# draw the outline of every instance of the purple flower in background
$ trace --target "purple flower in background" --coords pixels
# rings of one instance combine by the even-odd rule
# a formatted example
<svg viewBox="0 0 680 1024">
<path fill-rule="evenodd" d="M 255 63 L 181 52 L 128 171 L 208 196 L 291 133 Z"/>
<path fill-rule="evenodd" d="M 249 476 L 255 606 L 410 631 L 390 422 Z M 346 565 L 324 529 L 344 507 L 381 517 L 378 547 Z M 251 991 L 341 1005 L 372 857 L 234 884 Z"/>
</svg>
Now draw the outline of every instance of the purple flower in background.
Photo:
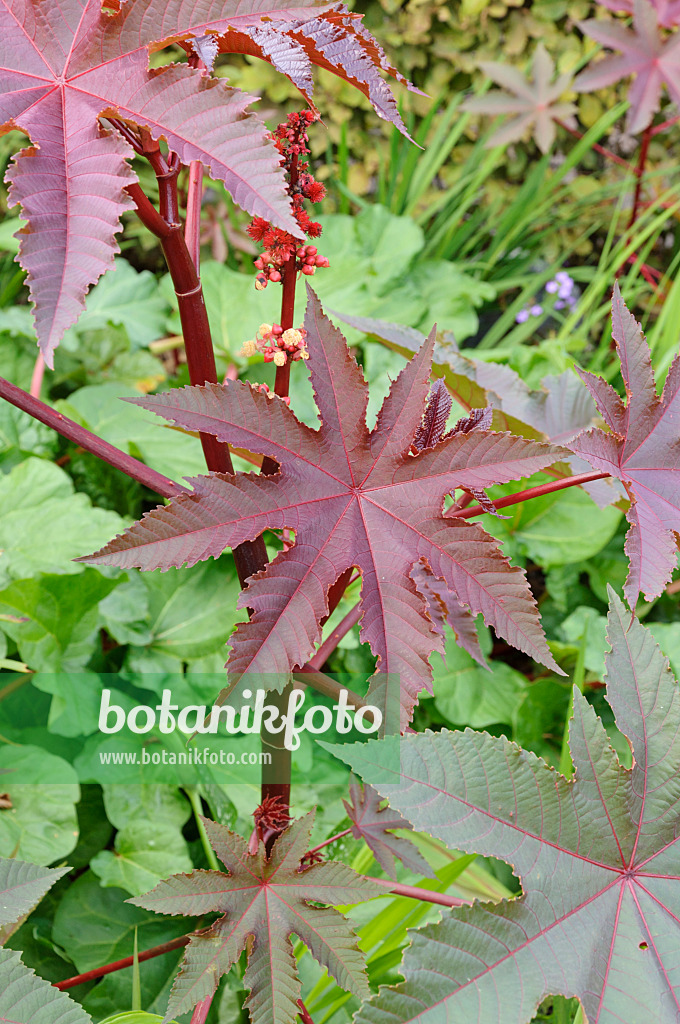
<svg viewBox="0 0 680 1024">
<path fill-rule="evenodd" d="M 526 308 L 521 310 L 517 313 L 515 318 L 517 323 L 520 324 L 526 322 L 529 318 L 529 312 Z"/>
<path fill-rule="evenodd" d="M 558 271 L 553 279 L 549 280 L 544 287 L 545 296 L 556 296 L 552 309 L 557 310 L 567 309 L 573 312 L 578 302 L 578 293 L 573 278 L 565 271 Z M 544 308 L 538 301 L 532 305 L 525 307 L 517 313 L 515 319 L 518 324 L 527 322 L 530 317 L 538 317 L 543 314 Z"/>
<path fill-rule="evenodd" d="M 532 317 L 537 317 L 541 315 L 543 311 L 543 306 L 536 304 L 530 308 L 529 313 Z"/>
</svg>

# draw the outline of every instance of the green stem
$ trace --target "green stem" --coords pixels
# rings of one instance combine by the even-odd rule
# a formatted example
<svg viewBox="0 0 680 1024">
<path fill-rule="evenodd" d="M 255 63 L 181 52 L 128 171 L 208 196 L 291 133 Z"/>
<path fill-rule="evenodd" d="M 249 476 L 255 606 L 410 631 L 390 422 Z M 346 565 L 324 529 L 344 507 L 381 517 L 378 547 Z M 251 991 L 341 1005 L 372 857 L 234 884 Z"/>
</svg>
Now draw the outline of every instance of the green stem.
<svg viewBox="0 0 680 1024">
<path fill-rule="evenodd" d="M 202 809 L 201 802 L 197 787 L 188 785 L 185 789 L 186 794 L 190 802 L 195 819 L 204 852 L 210 868 L 215 871 L 220 870 L 216 855 L 209 841 L 202 819 Z"/>
</svg>

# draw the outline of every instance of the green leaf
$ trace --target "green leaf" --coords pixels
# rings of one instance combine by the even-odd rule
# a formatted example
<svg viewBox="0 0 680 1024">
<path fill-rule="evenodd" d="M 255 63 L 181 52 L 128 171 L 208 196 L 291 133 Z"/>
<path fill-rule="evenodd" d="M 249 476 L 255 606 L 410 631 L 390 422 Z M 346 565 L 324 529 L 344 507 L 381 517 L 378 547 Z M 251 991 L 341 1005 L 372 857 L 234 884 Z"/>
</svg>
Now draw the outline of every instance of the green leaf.
<svg viewBox="0 0 680 1024">
<path fill-rule="evenodd" d="M 76 808 L 80 795 L 76 772 L 69 763 L 37 746 L 4 746 L 0 748 L 0 768 L 13 769 L 18 780 L 29 778 L 34 782 L 13 781 L 11 775 L 3 786 L 12 799 L 12 807 L 0 811 L 0 856 L 16 856 L 35 864 L 49 864 L 67 855 L 75 846 L 78 838 L 78 825 Z M 57 779 L 70 781 L 53 782 Z"/>
<path fill-rule="evenodd" d="M 87 871 L 75 880 L 64 895 L 55 915 L 53 934 L 54 941 L 66 951 L 80 973 L 103 964 L 131 956 L 133 952 L 135 927 L 138 932 L 139 948 L 143 950 L 168 941 L 192 929 L 192 922 L 165 920 L 125 902 L 128 894 L 119 889 L 102 888 L 93 872 Z M 127 986 L 131 983 L 129 973 L 127 977 Z"/>
<path fill-rule="evenodd" d="M 606 665 L 607 698 L 620 731 L 627 736 L 633 750 L 633 769 L 624 770 L 609 742 L 605 728 L 576 686 L 573 691 L 574 714 L 570 727 L 570 750 L 576 772 L 571 782 L 507 740 L 478 733 L 426 733 L 403 738 L 400 745 L 401 769 L 385 755 L 398 739 L 334 749 L 419 830 L 428 831 L 452 847 L 505 859 L 521 879 L 523 896 L 494 906 L 479 904 L 450 911 L 440 922 L 413 935 L 402 965 L 405 982 L 365 1003 L 355 1018 L 357 1024 L 376 1024 L 391 1020 L 429 1024 L 449 1020 L 526 1024 L 548 995 L 578 996 L 589 1021 L 639 1021 L 662 1024 L 678 1019 L 678 874 L 680 745 L 680 690 L 652 637 L 611 591 Z"/>
<path fill-rule="evenodd" d="M 3 497 L 0 509 L 0 586 L 6 586 L 10 581 L 32 576 L 40 572 L 57 572 L 66 576 L 82 573 L 85 566 L 71 560 L 100 543 L 113 532 L 120 532 L 124 526 L 123 520 L 115 513 L 92 507 L 86 496 L 74 493 L 73 485 L 67 474 L 57 466 L 37 458 L 29 458 L 14 468 L 3 480 Z"/>
<path fill-rule="evenodd" d="M 193 868 L 186 842 L 177 828 L 158 819 L 151 819 L 147 821 L 133 821 L 117 833 L 114 852 L 103 850 L 92 859 L 91 868 L 101 881 L 102 885 L 121 888 L 136 896 L 146 891 L 171 873 L 189 871 Z"/>
<path fill-rule="evenodd" d="M 123 399 L 131 397 L 129 387 L 115 382 L 85 386 L 72 393 L 67 400 L 55 403 L 60 411 L 113 445 L 140 459 L 157 471 L 175 480 L 205 471 L 205 464 L 199 440 L 181 431 L 162 424 L 158 418 Z"/>
<path fill-rule="evenodd" d="M 112 269 L 108 271 L 90 291 L 85 301 L 85 310 L 80 316 L 77 324 L 66 332 L 61 344 L 68 348 L 77 347 L 78 337 L 87 331 L 106 327 L 111 324 L 124 327 L 133 348 L 143 347 L 164 335 L 168 306 L 151 271 L 136 271 L 126 259 L 116 258 Z"/>
<path fill-rule="evenodd" d="M 63 671 L 80 672 L 92 656 L 92 638 L 99 625 L 98 603 L 117 586 L 118 581 L 106 578 L 96 571 L 89 570 L 81 574 L 77 588 L 68 577 L 53 575 L 38 575 L 31 579 L 19 580 L 0 590 L 0 613 L 26 619 L 19 622 L 3 621 L 3 629 L 16 643 L 23 661 L 36 671 Z M 70 695 L 64 692 L 61 709 L 55 704 L 54 715 L 59 716 L 71 706 L 87 682 L 74 680 Z M 39 683 L 39 688 L 55 693 L 48 682 Z M 56 729 L 63 735 L 79 735 L 72 731 L 65 731 Z"/>
<path fill-rule="evenodd" d="M 503 661 L 489 661 L 490 672 L 482 667 L 457 645 L 452 630 L 447 626 L 444 657 L 436 653 L 432 657 L 434 695 L 436 708 L 452 724 L 469 726 L 478 730 L 496 723 L 513 723 L 518 709 L 524 699 L 526 688 L 526 678 Z M 488 654 L 491 646 L 488 637 L 488 629 L 480 630 L 483 652 Z"/>
<path fill-rule="evenodd" d="M 191 805 L 179 789 L 168 785 L 135 785 L 105 784 L 103 788 L 104 803 L 109 821 L 118 829 L 123 829 L 133 822 L 158 821 L 181 828 L 191 816 Z"/>
<path fill-rule="evenodd" d="M 39 977 L 22 963 L 18 952 L 3 948 L 0 952 L 0 1020 L 20 1024 L 91 1024 L 91 1019 L 87 1013 L 64 993 L 57 990 L 48 982 Z"/>
<path fill-rule="evenodd" d="M 34 864 L 14 859 L 0 859 L 0 926 L 14 923 L 33 909 L 55 882 L 69 871 L 68 867 L 56 869 L 45 869 Z"/>
<path fill-rule="evenodd" d="M 227 557 L 187 569 L 171 569 L 166 572 L 156 571 L 142 574 L 142 578 L 148 594 L 148 622 L 152 637 L 151 643 L 143 649 L 136 649 L 128 660 L 130 668 L 143 668 L 143 654 L 170 656 L 177 668 L 175 660 L 190 661 L 223 649 L 236 624 L 244 615 L 235 608 L 240 589 L 234 568 Z"/>
</svg>

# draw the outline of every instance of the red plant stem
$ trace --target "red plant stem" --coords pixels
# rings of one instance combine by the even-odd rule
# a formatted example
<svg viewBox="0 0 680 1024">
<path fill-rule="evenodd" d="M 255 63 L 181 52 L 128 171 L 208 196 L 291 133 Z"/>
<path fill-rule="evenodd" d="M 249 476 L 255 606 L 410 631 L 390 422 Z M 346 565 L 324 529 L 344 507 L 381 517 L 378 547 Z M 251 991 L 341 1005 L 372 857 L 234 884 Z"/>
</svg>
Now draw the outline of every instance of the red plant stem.
<svg viewBox="0 0 680 1024">
<path fill-rule="evenodd" d="M 209 1012 L 214 998 L 214 992 L 196 1005 L 193 1011 L 190 1024 L 205 1024 Z"/>
<path fill-rule="evenodd" d="M 302 861 L 305 861 L 329 845 L 352 833 L 352 828 L 350 827 L 326 840 L 310 850 L 303 856 Z"/>
<path fill-rule="evenodd" d="M 56 431 L 67 439 L 166 498 L 170 498 L 185 490 L 181 485 L 157 472 L 138 460 L 115 447 L 63 415 L 38 399 L 28 394 L 5 379 L 0 378 L 0 396 L 15 406 Z"/>
<path fill-rule="evenodd" d="M 652 128 L 651 129 L 650 133 L 653 137 L 662 132 L 676 123 L 680 120 L 680 115 L 677 115 L 672 118 Z"/>
<path fill-rule="evenodd" d="M 30 395 L 39 400 L 41 391 L 45 367 L 45 362 L 41 351 L 36 358 L 32 375 L 30 387 Z"/>
<path fill-rule="evenodd" d="M 186 243 L 179 215 L 177 195 L 177 176 L 179 165 L 175 161 L 168 167 L 159 151 L 147 143 L 145 152 L 158 177 L 161 213 L 157 212 L 137 184 L 127 190 L 135 202 L 140 219 L 160 240 L 176 293 L 183 333 L 190 379 L 192 386 L 218 382 L 212 338 L 200 280 L 197 270 Z M 254 541 L 243 543 L 233 550 L 233 555 L 242 587 L 249 577 L 263 568 L 268 560 L 264 541 L 261 537 Z M 212 435 L 201 433 L 200 438 L 208 469 L 215 472 L 234 474 L 234 470 L 228 446 L 220 442 Z"/>
<path fill-rule="evenodd" d="M 308 661 L 307 667 L 311 669 L 318 670 L 322 669 L 327 659 L 335 650 L 342 639 L 360 620 L 363 614 L 363 611 L 358 602 L 347 614 L 319 648 L 315 655 Z"/>
<path fill-rule="evenodd" d="M 185 240 L 195 267 L 198 272 L 200 263 L 200 225 L 203 190 L 203 167 L 200 161 L 192 161 L 189 167 L 189 177 L 186 209 Z"/>
<path fill-rule="evenodd" d="M 634 201 L 628 226 L 629 230 L 635 224 L 638 215 L 644 172 L 649 148 L 652 136 L 650 124 L 645 130 L 640 148 L 638 159 L 634 172 L 636 177 L 636 184 L 634 196 Z"/>
<path fill-rule="evenodd" d="M 263 803 L 268 798 L 275 798 L 288 810 L 290 802 L 290 784 L 292 765 L 290 751 L 283 746 L 283 737 L 280 737 L 281 746 L 273 744 L 273 738 L 264 727 L 261 733 L 261 743 L 269 748 L 272 755 L 269 764 L 263 764 L 261 772 L 261 799 Z M 294 313 L 296 278 L 296 259 L 294 251 L 282 269 L 282 295 L 280 325 L 284 331 L 294 326 Z M 285 398 L 289 393 L 291 358 L 289 357 L 284 365 L 276 368 L 274 391 L 277 396 Z M 289 688 L 285 688 L 282 694 L 270 694 L 270 701 L 283 716 L 287 707 Z M 296 154 L 292 159 L 289 180 L 289 189 L 297 183 L 298 158 Z M 275 460 L 265 457 L 262 463 L 261 473 L 268 474 L 275 472 L 276 466 Z M 269 853 L 278 834 L 274 833 L 267 840 L 266 847 Z"/>
<path fill-rule="evenodd" d="M 299 1014 L 302 1024 L 314 1024 L 314 1022 L 302 999 L 297 999 L 297 1005 L 299 1008 Z"/>
<path fill-rule="evenodd" d="M 613 152 L 597 143 L 594 143 L 591 148 L 606 158 L 626 168 L 626 170 L 631 170 L 630 163 Z M 585 134 L 575 129 L 570 127 L 561 120 L 555 119 L 556 123 L 574 137 L 581 140 Z"/>
<path fill-rule="evenodd" d="M 497 510 L 503 508 L 570 487 L 579 485 L 610 477 L 610 472 L 592 472 L 564 478 L 518 492 L 514 494 L 493 501 L 493 505 Z M 479 504 L 468 508 L 460 509 L 453 508 L 444 514 L 444 518 L 472 518 L 485 512 Z"/>
<path fill-rule="evenodd" d="M 64 991 L 85 983 L 126 968 L 134 964 L 134 955 L 122 959 L 93 969 L 87 972 L 53 984 L 56 989 Z M 188 944 L 192 936 L 187 934 L 155 947 L 153 947 L 138 954 L 137 959 L 140 963 L 164 954 L 170 951 L 182 948 Z"/>
<path fill-rule="evenodd" d="M 456 907 L 465 905 L 469 905 L 471 901 L 451 896 L 447 894 L 414 886 L 400 884 L 387 879 L 373 878 L 371 880 L 385 886 L 391 894 L 403 896 L 431 903 L 449 907 Z"/>
</svg>

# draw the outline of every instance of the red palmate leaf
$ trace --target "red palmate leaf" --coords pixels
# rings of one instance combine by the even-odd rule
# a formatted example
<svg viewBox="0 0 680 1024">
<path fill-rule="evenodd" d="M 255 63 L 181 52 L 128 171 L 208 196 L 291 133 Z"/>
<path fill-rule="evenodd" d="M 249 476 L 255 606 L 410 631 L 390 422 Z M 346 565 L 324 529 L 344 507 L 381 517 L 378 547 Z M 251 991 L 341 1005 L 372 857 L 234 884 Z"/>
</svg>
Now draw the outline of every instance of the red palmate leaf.
<svg viewBox="0 0 680 1024">
<path fill-rule="evenodd" d="M 562 120 L 572 127 L 577 127 L 574 115 L 576 108 L 572 102 L 560 102 L 560 98 L 571 85 L 572 77 L 570 73 L 562 74 L 553 82 L 555 64 L 543 45 L 539 43 L 534 54 L 532 66 L 532 81 L 510 65 L 493 62 L 480 62 L 480 67 L 489 78 L 504 89 L 468 99 L 460 107 L 468 112 L 493 115 L 508 114 L 515 115 L 488 139 L 486 148 L 520 140 L 530 127 L 537 145 L 544 154 L 549 151 L 555 139 L 555 121 Z"/>
<path fill-rule="evenodd" d="M 237 680 L 245 673 L 279 673 L 282 687 L 290 670 L 308 660 L 320 635 L 319 622 L 328 614 L 327 591 L 345 570 L 355 567 L 362 573 L 362 636 L 377 657 L 381 675 L 369 692 L 386 701 L 387 679 L 400 681 L 401 725 L 407 725 L 420 690 L 430 685 L 429 655 L 441 646 L 427 613 L 427 605 L 410 575 L 414 564 L 425 558 L 434 576 L 445 581 L 457 598 L 510 642 L 553 669 L 557 668 L 546 646 L 535 605 L 522 569 L 511 565 L 479 525 L 442 517 L 443 497 L 457 487 L 480 488 L 529 475 L 562 456 L 562 449 L 506 434 L 475 430 L 452 436 L 414 456 L 409 451 L 427 399 L 434 333 L 393 383 L 372 432 L 366 427 L 367 385 L 341 334 L 326 317 L 311 288 L 305 321 L 311 378 L 323 424 L 317 432 L 299 422 L 283 402 L 241 382 L 175 390 L 134 401 L 190 430 L 199 430 L 277 460 L 282 471 L 273 478 L 249 475 L 196 477 L 190 481 L 193 490 L 147 516 L 86 561 L 149 569 L 192 564 L 259 535 L 266 528 L 295 530 L 296 543 L 250 580 L 240 603 L 256 613 L 231 638 L 230 672 Z"/>
<path fill-rule="evenodd" d="M 628 94 L 630 105 L 627 115 L 627 130 L 634 134 L 647 127 L 660 105 L 661 91 L 664 83 L 674 103 L 680 103 L 680 35 L 672 34 L 664 37 L 659 30 L 659 14 L 648 0 L 633 0 L 633 30 L 629 29 L 616 22 L 605 22 L 593 19 L 578 23 L 582 31 L 607 48 L 620 51 L 621 56 L 608 56 L 582 72 L 574 82 L 575 90 L 589 92 L 611 85 L 632 74 L 636 76 Z"/>
<path fill-rule="evenodd" d="M 661 399 L 657 395 L 649 348 L 639 326 L 623 301 L 617 283 L 612 298 L 612 334 L 617 346 L 627 397 L 626 405 L 607 381 L 584 371 L 578 371 L 591 392 L 610 432 L 595 429 L 580 434 L 567 445 L 596 469 L 606 471 L 622 481 L 632 502 L 626 514 L 630 525 L 624 545 L 631 563 L 624 594 L 633 608 L 641 591 L 649 601 L 659 595 L 669 580 L 677 561 L 677 536 L 680 531 L 680 355 L 676 357 L 670 368 Z"/>
<path fill-rule="evenodd" d="M 349 11 L 345 3 L 336 3 L 315 18 L 285 23 L 275 21 L 221 34 L 219 38 L 219 51 L 225 53 L 247 53 L 265 60 L 290 79 L 311 104 L 313 93 L 312 66 L 324 68 L 356 87 L 367 97 L 380 117 L 396 125 L 403 134 L 408 135 L 391 91 L 380 72 L 385 72 L 416 93 L 421 92 L 391 65 L 379 44 L 363 26 L 360 15 Z"/>
<path fill-rule="evenodd" d="M 606 657 L 607 698 L 618 726 L 633 746 L 632 769 L 621 766 L 601 721 L 576 686 L 569 739 L 576 775 L 569 781 L 533 754 L 504 739 L 473 731 L 428 733 L 403 738 L 394 757 L 392 739 L 332 748 L 418 829 L 443 840 L 449 847 L 500 858 L 510 863 L 522 882 L 522 896 L 493 905 L 481 903 L 443 914 L 441 922 L 411 933 L 401 969 L 406 981 L 392 989 L 384 988 L 355 1014 L 355 1024 L 440 1024 L 445 1021 L 484 1024 L 529 1024 L 540 1002 L 550 995 L 579 996 L 590 1024 L 679 1024 L 680 1008 L 680 691 L 665 659 L 649 634 L 612 592 L 607 634 L 611 650 Z"/>
<path fill-rule="evenodd" d="M 354 780 L 350 784 L 350 802 L 342 800 L 352 824 L 352 832 L 356 839 L 363 838 L 384 870 L 391 878 L 396 879 L 395 857 L 399 859 L 413 872 L 435 878 L 433 870 L 411 842 L 404 838 L 393 834 L 390 830 L 399 829 L 411 830 L 412 826 L 401 814 L 388 807 L 380 807 L 385 802 L 378 792 L 369 785 L 362 786 Z"/>
<path fill-rule="evenodd" d="M 246 950 L 248 962 L 243 981 L 250 994 L 246 1002 L 253 1024 L 291 1024 L 296 1018 L 300 987 L 293 952 L 293 934 L 299 937 L 340 986 L 358 996 L 369 994 L 363 959 L 348 921 L 332 906 L 359 902 L 386 894 L 383 886 L 337 862 L 316 863 L 301 869 L 300 862 L 309 847 L 314 811 L 289 826 L 276 841 L 269 859 L 261 842 L 253 856 L 245 839 L 213 821 L 203 819 L 210 842 L 227 872 L 204 870 L 169 877 L 148 893 L 127 902 L 159 913 L 194 916 L 217 911 L 222 915 L 209 930 L 191 938 L 171 993 L 166 1020 L 191 1008 L 214 993 L 221 978 Z"/>
<path fill-rule="evenodd" d="M 0 0 L 0 133 L 15 128 L 27 133 L 33 145 L 21 152 L 8 173 L 11 203 L 20 203 L 28 224 L 21 234 L 20 261 L 28 272 L 40 344 L 48 365 L 64 330 L 80 316 L 86 291 L 113 263 L 121 214 L 133 205 L 123 189 L 137 179 L 127 161 L 134 153 L 123 137 L 101 126 L 99 117 L 113 117 L 148 129 L 155 139 L 163 137 L 182 162 L 201 161 L 211 176 L 222 181 L 239 205 L 297 235 L 278 155 L 261 122 L 244 111 L 254 98 L 181 63 L 148 71 L 149 52 L 178 40 L 235 27 L 258 25 L 263 18 L 299 21 L 315 17 L 316 0 L 210 0 L 130 0 L 119 15 L 102 14 L 99 0 Z"/>
<path fill-rule="evenodd" d="M 651 3 L 657 14 L 659 25 L 665 28 L 671 28 L 680 24 L 680 0 L 650 0 Z M 633 0 L 598 0 L 602 5 L 615 12 L 624 12 L 631 15 L 633 14 L 634 5 Z"/>
</svg>

